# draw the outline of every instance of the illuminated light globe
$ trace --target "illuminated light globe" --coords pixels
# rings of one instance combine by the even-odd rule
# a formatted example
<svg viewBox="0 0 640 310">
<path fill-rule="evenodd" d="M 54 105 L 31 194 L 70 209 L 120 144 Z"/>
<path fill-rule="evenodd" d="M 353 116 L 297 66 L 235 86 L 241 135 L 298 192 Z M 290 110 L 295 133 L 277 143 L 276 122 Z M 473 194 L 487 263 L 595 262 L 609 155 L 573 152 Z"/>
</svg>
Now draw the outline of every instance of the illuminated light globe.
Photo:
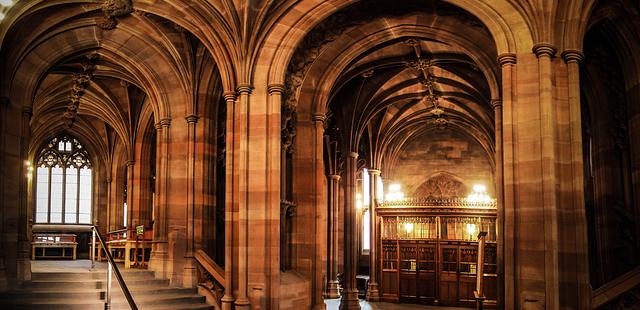
<svg viewBox="0 0 640 310">
<path fill-rule="evenodd" d="M 1 5 L 6 7 L 14 5 L 13 4 L 13 0 L 0 0 L 0 5 Z"/>
<path fill-rule="evenodd" d="M 401 187 L 400 184 L 395 183 L 389 185 L 389 191 L 385 197 L 386 202 L 387 201 L 396 201 L 403 200 L 404 198 L 404 193 L 400 191 Z"/>
<path fill-rule="evenodd" d="M 467 197 L 467 201 L 470 203 L 477 203 L 475 204 L 482 203 L 487 204 L 492 202 L 492 201 L 491 197 L 486 194 L 486 186 L 482 184 L 476 184 L 474 185 L 473 186 L 473 193 L 469 194 Z"/>
</svg>

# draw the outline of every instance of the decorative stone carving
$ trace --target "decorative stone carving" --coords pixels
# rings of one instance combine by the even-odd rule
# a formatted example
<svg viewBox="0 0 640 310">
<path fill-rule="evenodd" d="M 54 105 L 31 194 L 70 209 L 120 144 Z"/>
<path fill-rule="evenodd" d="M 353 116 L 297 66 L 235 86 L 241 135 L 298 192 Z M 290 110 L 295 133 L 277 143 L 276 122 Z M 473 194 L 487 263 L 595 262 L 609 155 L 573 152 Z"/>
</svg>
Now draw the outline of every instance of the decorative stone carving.
<svg viewBox="0 0 640 310">
<path fill-rule="evenodd" d="M 86 56 L 81 65 L 82 67 L 82 71 L 78 73 L 74 73 L 72 78 L 74 82 L 71 89 L 70 102 L 67 106 L 67 110 L 63 114 L 65 124 L 68 128 L 72 126 L 76 118 L 81 99 L 89 85 L 92 78 L 98 61 L 100 57 L 98 54 L 93 54 Z"/>
<path fill-rule="evenodd" d="M 462 197 L 465 197 L 467 193 L 467 187 L 461 182 L 446 174 L 439 174 L 429 179 L 416 189 L 413 195 L 415 197 L 431 199 L 450 199 Z"/>
<path fill-rule="evenodd" d="M 117 24 L 117 17 L 122 17 L 132 13 L 133 11 L 133 7 L 132 0 L 105 0 L 102 6 L 102 10 L 104 14 L 104 17 L 102 21 L 99 25 L 99 27 L 106 30 L 110 30 L 115 28 Z"/>
</svg>

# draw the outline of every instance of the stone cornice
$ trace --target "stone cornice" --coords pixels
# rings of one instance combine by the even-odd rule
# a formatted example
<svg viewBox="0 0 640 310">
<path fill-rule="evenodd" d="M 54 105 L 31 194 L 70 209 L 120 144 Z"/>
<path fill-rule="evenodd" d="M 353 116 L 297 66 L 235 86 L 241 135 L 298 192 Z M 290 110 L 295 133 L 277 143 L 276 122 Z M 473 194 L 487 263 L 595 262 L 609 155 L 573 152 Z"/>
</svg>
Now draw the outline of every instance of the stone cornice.
<svg viewBox="0 0 640 310">
<path fill-rule="evenodd" d="M 554 57 L 557 51 L 557 50 L 552 44 L 546 43 L 538 43 L 533 46 L 532 50 L 535 55 L 539 58 L 543 56 Z"/>
<path fill-rule="evenodd" d="M 581 63 L 584 59 L 584 55 L 582 51 L 573 49 L 569 49 L 564 51 L 561 53 L 561 56 L 565 62 L 566 63 Z"/>
</svg>

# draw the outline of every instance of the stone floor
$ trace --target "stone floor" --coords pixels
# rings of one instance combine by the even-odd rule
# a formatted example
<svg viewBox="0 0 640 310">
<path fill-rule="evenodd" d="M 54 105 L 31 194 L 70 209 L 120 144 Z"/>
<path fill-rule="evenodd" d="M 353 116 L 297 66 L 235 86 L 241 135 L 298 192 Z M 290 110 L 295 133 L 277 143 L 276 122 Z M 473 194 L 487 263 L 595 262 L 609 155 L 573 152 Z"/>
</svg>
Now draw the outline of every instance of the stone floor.
<svg viewBox="0 0 640 310">
<path fill-rule="evenodd" d="M 91 261 L 79 259 L 74 261 L 66 260 L 37 260 L 31 262 L 31 266 L 32 272 L 91 272 Z M 468 310 L 468 308 L 446 307 L 440 307 L 411 304 L 400 304 L 380 302 L 372 303 L 362 300 L 360 302 L 362 310 L 415 310 L 419 309 L 424 310 Z M 327 310 L 339 310 L 340 299 L 328 299 L 324 301 L 327 306 Z M 102 262 L 96 262 L 96 270 L 105 269 L 106 267 L 106 263 Z"/>
<path fill-rule="evenodd" d="M 72 260 L 31 260 L 31 271 L 34 272 L 90 272 L 91 264 L 90 260 L 79 259 L 74 261 Z M 96 262 L 96 269 L 105 269 L 107 264 L 103 262 Z M 125 266 L 119 266 L 119 268 L 123 268 Z"/>
<path fill-rule="evenodd" d="M 381 302 L 370 303 L 364 300 L 360 300 L 360 305 L 362 310 L 415 310 L 419 309 L 424 310 L 467 310 L 470 308 L 446 307 L 440 307 L 423 305 L 409 304 L 400 304 Z M 325 303 L 327 307 L 327 310 L 339 310 L 340 299 L 326 299 Z"/>
</svg>

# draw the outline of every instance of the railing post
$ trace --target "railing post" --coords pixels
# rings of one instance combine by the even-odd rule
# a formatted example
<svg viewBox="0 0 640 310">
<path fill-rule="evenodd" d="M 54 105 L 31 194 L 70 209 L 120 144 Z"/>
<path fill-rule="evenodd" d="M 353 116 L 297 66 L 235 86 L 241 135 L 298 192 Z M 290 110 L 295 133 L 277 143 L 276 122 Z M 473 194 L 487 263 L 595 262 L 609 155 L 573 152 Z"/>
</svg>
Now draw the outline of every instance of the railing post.
<svg viewBox="0 0 640 310">
<path fill-rule="evenodd" d="M 94 270 L 95 266 L 95 226 L 93 226 L 92 229 L 92 235 L 91 254 L 91 270 Z"/>
<path fill-rule="evenodd" d="M 112 272 L 112 267 L 111 262 L 108 263 L 107 274 L 107 280 L 106 295 L 105 306 L 105 310 L 109 310 L 111 306 L 111 292 Z"/>
<path fill-rule="evenodd" d="M 484 281 L 484 260 L 485 238 L 488 232 L 483 232 L 481 231 L 478 235 L 478 250 L 477 255 L 476 278 L 476 289 L 474 292 L 474 296 L 476 300 L 476 310 L 483 310 L 483 305 L 485 298 L 483 289 Z"/>
</svg>

